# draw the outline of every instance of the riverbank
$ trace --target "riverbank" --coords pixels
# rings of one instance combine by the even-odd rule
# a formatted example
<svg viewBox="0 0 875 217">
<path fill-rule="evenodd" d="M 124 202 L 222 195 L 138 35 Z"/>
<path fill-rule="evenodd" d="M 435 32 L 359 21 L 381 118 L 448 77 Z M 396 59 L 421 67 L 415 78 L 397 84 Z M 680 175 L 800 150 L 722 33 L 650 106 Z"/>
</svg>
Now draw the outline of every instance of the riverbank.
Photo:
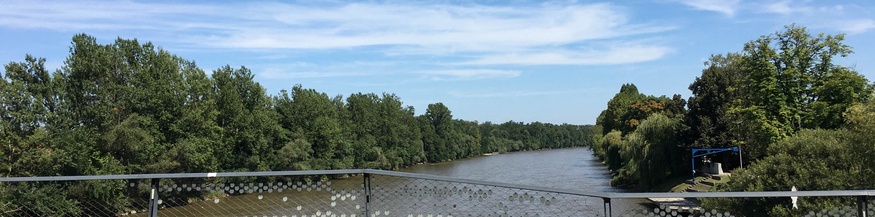
<svg viewBox="0 0 875 217">
<path fill-rule="evenodd" d="M 720 185 L 724 185 L 731 180 L 731 174 L 714 175 L 708 174 L 696 176 L 695 181 L 691 180 L 687 177 L 676 177 L 668 180 L 650 190 L 653 192 L 670 192 L 674 193 L 691 192 L 704 192 L 715 191 Z M 696 198 L 648 198 L 652 206 L 657 207 L 664 207 L 669 210 L 688 211 L 701 209 L 701 202 Z"/>
<path fill-rule="evenodd" d="M 709 174 L 696 176 L 695 181 L 691 181 L 688 177 L 678 177 L 672 178 L 649 190 L 649 191 L 654 192 L 707 192 L 716 190 L 721 185 L 728 183 L 731 179 L 731 174 L 727 173 L 726 174 L 714 175 Z"/>
</svg>

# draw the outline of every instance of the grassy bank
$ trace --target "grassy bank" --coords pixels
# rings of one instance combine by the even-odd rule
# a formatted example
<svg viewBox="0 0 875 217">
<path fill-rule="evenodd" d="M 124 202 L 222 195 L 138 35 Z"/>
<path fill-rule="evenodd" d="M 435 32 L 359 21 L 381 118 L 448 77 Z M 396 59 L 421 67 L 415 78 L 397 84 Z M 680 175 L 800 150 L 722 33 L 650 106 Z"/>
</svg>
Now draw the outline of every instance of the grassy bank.
<svg viewBox="0 0 875 217">
<path fill-rule="evenodd" d="M 693 182 L 686 176 L 672 178 L 648 190 L 651 192 L 707 192 L 716 190 L 718 186 L 725 184 L 731 180 L 730 176 L 728 174 L 724 175 L 713 175 L 695 176 L 695 182 Z"/>
</svg>

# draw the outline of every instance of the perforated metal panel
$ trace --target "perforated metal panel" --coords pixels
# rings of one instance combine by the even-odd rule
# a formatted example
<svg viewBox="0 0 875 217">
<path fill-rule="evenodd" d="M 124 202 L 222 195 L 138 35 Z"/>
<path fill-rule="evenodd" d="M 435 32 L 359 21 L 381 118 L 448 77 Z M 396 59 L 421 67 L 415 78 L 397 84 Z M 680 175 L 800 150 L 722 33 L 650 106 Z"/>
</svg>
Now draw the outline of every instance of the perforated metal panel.
<svg viewBox="0 0 875 217">
<path fill-rule="evenodd" d="M 449 217 L 454 216 L 603 216 L 607 213 L 617 216 L 737 216 L 736 214 L 693 207 L 661 207 L 611 211 L 610 206 L 605 209 L 605 201 L 612 201 L 617 204 L 639 203 L 641 198 L 663 198 L 668 197 L 691 198 L 733 197 L 742 198 L 786 198 L 794 196 L 809 198 L 832 198 L 840 207 L 799 213 L 803 216 L 856 216 L 858 207 L 865 207 L 869 217 L 875 212 L 875 207 L 861 202 L 863 198 L 875 196 L 875 191 L 864 190 L 854 191 L 747 192 L 667 193 L 608 193 L 538 187 L 377 170 L 337 170 L 333 171 L 301 171 L 164 174 L 53 177 L 0 177 L 0 216 L 149 216 L 151 201 L 157 208 L 156 215 L 165 216 L 354 217 L 369 216 Z"/>
<path fill-rule="evenodd" d="M 489 216 L 591 216 L 602 215 L 603 209 L 602 199 L 575 195 L 473 184 L 393 176 L 373 175 L 371 179 L 372 196 L 370 212 L 371 216 Z"/>
<path fill-rule="evenodd" d="M 163 216 L 313 216 L 329 216 L 350 217 L 361 216 L 364 212 L 365 197 L 361 177 L 352 177 L 343 179 L 316 181 L 306 181 L 301 177 L 272 177 L 272 181 L 199 180 L 180 181 L 176 180 L 162 180 L 160 190 L 161 199 L 159 213 Z"/>
</svg>

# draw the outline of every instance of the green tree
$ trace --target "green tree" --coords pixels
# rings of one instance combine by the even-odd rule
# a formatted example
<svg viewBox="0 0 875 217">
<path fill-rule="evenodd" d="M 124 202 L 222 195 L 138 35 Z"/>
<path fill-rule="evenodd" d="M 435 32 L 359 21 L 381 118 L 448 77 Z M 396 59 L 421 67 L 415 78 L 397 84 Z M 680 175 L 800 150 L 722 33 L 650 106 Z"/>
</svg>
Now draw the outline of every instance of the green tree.
<svg viewBox="0 0 875 217">
<path fill-rule="evenodd" d="M 642 190 L 651 189 L 673 175 L 684 172 L 686 150 L 680 148 L 679 132 L 682 125 L 679 119 L 673 118 L 657 113 L 646 118 L 635 131 L 626 135 L 624 139 L 616 144 L 622 164 L 617 170 L 617 174 L 612 181 L 612 185 L 633 186 Z"/>
<path fill-rule="evenodd" d="M 732 180 L 723 190 L 728 191 L 787 191 L 794 186 L 801 190 L 842 190 L 869 189 L 873 187 L 872 182 L 864 179 L 872 176 L 863 172 L 861 162 L 858 160 L 857 149 L 852 149 L 849 140 L 850 136 L 848 130 L 803 130 L 793 136 L 787 138 L 769 148 L 770 155 L 744 169 L 738 169 L 733 173 Z M 725 198 L 721 199 L 706 200 L 703 206 L 746 216 L 762 215 L 767 212 L 769 216 L 798 216 L 808 212 L 837 206 L 841 203 L 840 199 L 832 198 L 804 198 L 800 200 L 798 210 L 791 209 L 790 198 L 751 198 L 731 199 Z"/>
<path fill-rule="evenodd" d="M 218 112 L 216 122 L 221 129 L 220 138 L 221 144 L 216 148 L 217 159 L 221 160 L 220 165 L 224 170 L 247 171 L 261 171 L 270 169 L 270 160 L 274 159 L 276 151 L 285 143 L 282 139 L 277 139 L 277 135 L 284 135 L 282 129 L 276 121 L 278 117 L 271 108 L 271 101 L 264 93 L 264 89 L 257 83 L 253 81 L 253 74 L 246 68 L 234 69 L 229 66 L 225 66 L 214 71 L 212 75 L 216 92 L 216 105 Z"/>
<path fill-rule="evenodd" d="M 693 94 L 688 101 L 689 112 L 685 119 L 685 123 L 690 127 L 691 147 L 727 147 L 732 145 L 733 138 L 728 130 L 736 124 L 726 116 L 728 108 L 732 102 L 740 97 L 738 93 L 739 83 L 742 76 L 740 55 L 731 53 L 726 55 L 714 55 L 705 63 L 706 67 L 702 72 L 689 87 Z"/>
<path fill-rule="evenodd" d="M 846 110 L 855 103 L 864 102 L 868 101 L 872 92 L 872 85 L 868 84 L 868 80 L 856 72 L 846 68 L 838 67 L 833 69 L 829 74 L 823 76 L 812 89 L 812 93 L 817 96 L 810 103 L 802 123 L 803 127 L 810 128 L 816 128 L 835 129 L 844 125 L 844 115 Z"/>
<path fill-rule="evenodd" d="M 875 146 L 875 114 L 875 102 L 871 101 L 865 103 L 857 103 L 851 106 L 844 115 L 848 123 L 845 127 L 837 129 L 805 129 L 769 147 L 769 155 L 748 167 L 734 172 L 732 181 L 721 191 L 786 191 L 794 186 L 801 190 L 853 190 L 872 189 L 875 185 L 875 172 L 875 163 L 863 160 L 871 156 Z M 767 213 L 771 216 L 798 216 L 808 212 L 843 206 L 854 203 L 854 201 L 840 198 L 800 198 L 799 209 L 791 209 L 790 200 L 786 198 L 740 198 L 732 199 L 705 199 L 703 206 L 749 216 Z"/>
<path fill-rule="evenodd" d="M 451 136 L 456 135 L 451 112 L 446 106 L 441 103 L 429 104 L 425 114 L 422 117 L 420 122 L 422 127 L 424 147 L 428 162 L 439 162 L 457 158 L 458 144 L 453 144 L 451 140 Z"/>
<path fill-rule="evenodd" d="M 353 94 L 344 102 L 342 95 L 329 98 L 326 94 L 296 86 L 273 97 L 266 95 L 249 69 L 226 66 L 215 70 L 209 76 L 193 62 L 174 55 L 152 44 L 118 38 L 110 44 L 99 44 L 93 36 L 74 35 L 64 67 L 50 74 L 44 66 L 45 60 L 26 55 L 25 61 L 6 64 L 0 84 L 0 169 L 4 176 L 90 175 L 109 174 L 193 172 L 372 168 L 393 169 L 427 161 L 436 162 L 478 155 L 486 151 L 511 151 L 587 145 L 589 126 L 512 122 L 498 125 L 453 119 L 450 109 L 440 103 L 431 104 L 425 115 L 415 116 L 413 107 L 407 106 L 394 94 Z M 124 192 L 121 181 L 65 183 L 0 183 L 0 210 L 11 210 L 23 215 L 46 216 L 75 216 L 93 213 L 118 214 L 133 204 L 127 194 L 144 192 Z M 170 194 L 163 197 L 183 201 L 195 195 Z M 87 204 L 108 204 L 94 208 Z"/>
<path fill-rule="evenodd" d="M 608 102 L 607 109 L 602 112 L 598 118 L 596 124 L 602 126 L 603 130 L 602 134 L 607 134 L 613 130 L 619 130 L 622 134 L 632 132 L 637 124 L 638 120 L 630 120 L 624 119 L 624 117 L 628 111 L 629 107 L 635 103 L 642 101 L 646 96 L 640 93 L 639 94 L 637 87 L 633 84 L 624 84 L 616 95 Z"/>
<path fill-rule="evenodd" d="M 340 157 L 337 153 L 339 147 L 346 143 L 344 136 L 344 132 L 337 114 L 338 111 L 333 101 L 324 93 L 320 93 L 313 89 L 304 89 L 301 85 L 297 85 L 292 88 L 291 102 L 284 109 L 281 113 L 288 122 L 284 124 L 290 130 L 296 134 L 301 135 L 311 144 L 311 167 L 315 169 L 334 169 L 348 167 L 343 165 L 344 162 L 339 161 Z"/>
<path fill-rule="evenodd" d="M 865 79 L 853 73 L 848 73 L 849 69 L 833 64 L 833 59 L 838 56 L 843 57 L 851 53 L 850 47 L 842 43 L 844 35 L 821 35 L 813 36 L 803 27 L 790 25 L 783 31 L 748 42 L 741 53 L 741 66 L 743 74 L 738 90 L 742 96 L 734 100 L 727 112 L 728 118 L 736 121 L 736 127 L 729 130 L 738 137 L 738 143 L 751 152 L 749 156 L 756 160 L 764 156 L 764 151 L 768 145 L 788 136 L 802 128 L 819 128 L 834 129 L 842 122 L 841 113 L 830 115 L 824 113 L 846 108 L 853 102 L 858 102 L 869 95 L 871 88 L 865 86 Z M 837 83 L 859 86 L 838 88 Z"/>
</svg>

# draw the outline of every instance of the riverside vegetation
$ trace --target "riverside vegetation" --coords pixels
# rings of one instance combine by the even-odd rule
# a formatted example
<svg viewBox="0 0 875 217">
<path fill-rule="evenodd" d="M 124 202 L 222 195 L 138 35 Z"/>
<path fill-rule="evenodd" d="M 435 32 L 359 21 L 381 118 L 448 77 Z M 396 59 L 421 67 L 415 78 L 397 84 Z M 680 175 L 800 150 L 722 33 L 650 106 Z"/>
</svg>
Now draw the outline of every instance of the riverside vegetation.
<svg viewBox="0 0 875 217">
<path fill-rule="evenodd" d="M 804 27 L 789 25 L 782 31 L 760 37 L 745 44 L 740 52 L 714 55 L 706 63 L 701 75 L 688 87 L 694 95 L 685 100 L 680 95 L 656 97 L 644 95 L 632 84 L 623 85 L 598 118 L 594 131 L 593 152 L 607 163 L 614 177 L 612 184 L 647 190 L 675 177 L 690 175 L 690 148 L 738 146 L 742 148 L 745 168 L 733 170 L 731 182 L 719 186 L 719 191 L 788 191 L 794 186 L 801 190 L 842 190 L 875 189 L 875 161 L 868 160 L 875 154 L 875 104 L 872 84 L 852 67 L 837 65 L 834 60 L 852 54 L 851 47 L 843 43 L 844 35 L 810 34 Z M 807 212 L 853 203 L 855 198 L 799 198 L 799 209 L 792 209 L 790 198 L 721 198 L 703 200 L 703 207 L 748 216 L 800 216 Z M 737 155 L 720 158 L 725 162 L 738 166 Z"/>
<path fill-rule="evenodd" d="M 135 40 L 116 39 L 113 44 L 100 44 L 91 36 L 81 34 L 73 37 L 69 55 L 61 68 L 50 72 L 44 65 L 45 59 L 26 56 L 25 61 L 7 63 L 0 84 L 0 174 L 5 177 L 159 173 L 330 169 L 363 168 L 395 169 L 425 162 L 440 162 L 488 153 L 582 146 L 591 138 L 589 126 L 563 124 L 507 122 L 502 124 L 484 123 L 454 119 L 449 108 L 441 103 L 430 104 L 423 115 L 415 115 L 414 107 L 404 106 L 400 98 L 393 94 L 354 93 L 346 97 L 329 95 L 297 85 L 271 96 L 253 78 L 253 73 L 247 68 L 221 67 L 207 74 L 192 61 L 183 59 L 149 43 L 142 44 Z M 132 201 L 121 187 L 101 186 L 91 182 L 67 182 L 63 183 L 0 183 L 0 216 L 27 206 L 33 216 L 74 216 L 92 213 L 118 213 L 126 208 Z"/>
</svg>

